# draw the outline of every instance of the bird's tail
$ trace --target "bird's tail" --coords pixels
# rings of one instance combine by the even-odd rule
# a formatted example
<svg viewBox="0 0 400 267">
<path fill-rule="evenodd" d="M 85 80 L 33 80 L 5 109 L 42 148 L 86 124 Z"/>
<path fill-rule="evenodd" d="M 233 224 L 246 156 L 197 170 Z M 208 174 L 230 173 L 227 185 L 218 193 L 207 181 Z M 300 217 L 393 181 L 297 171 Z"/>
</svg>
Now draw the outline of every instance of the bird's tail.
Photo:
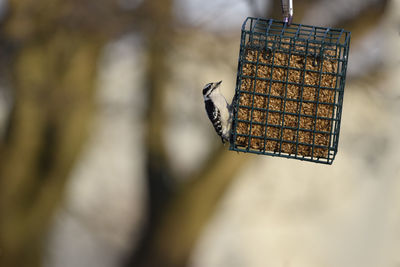
<svg viewBox="0 0 400 267">
<path fill-rule="evenodd" d="M 229 110 L 231 118 L 230 117 L 231 122 L 231 126 L 229 138 L 229 142 L 232 144 L 234 140 L 233 139 L 234 134 L 233 132 L 236 127 L 236 121 L 237 120 L 233 119 L 237 117 L 238 105 L 239 97 L 237 92 L 235 92 L 235 93 L 232 100 L 230 105 L 229 106 Z"/>
</svg>

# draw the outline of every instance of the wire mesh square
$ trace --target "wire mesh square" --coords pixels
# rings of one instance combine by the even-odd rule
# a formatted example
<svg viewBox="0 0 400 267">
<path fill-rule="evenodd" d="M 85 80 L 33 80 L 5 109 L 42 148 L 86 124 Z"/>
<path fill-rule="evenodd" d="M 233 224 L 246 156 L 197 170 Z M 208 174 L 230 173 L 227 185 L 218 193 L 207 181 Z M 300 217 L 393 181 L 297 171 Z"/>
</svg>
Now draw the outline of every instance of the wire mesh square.
<svg viewBox="0 0 400 267">
<path fill-rule="evenodd" d="M 242 28 L 236 87 L 233 105 L 234 115 L 231 135 L 230 150 L 291 158 L 321 163 L 332 164 L 337 152 L 344 90 L 350 40 L 350 33 L 341 29 L 336 29 L 296 24 L 288 25 L 281 21 L 248 17 L 245 21 Z"/>
</svg>

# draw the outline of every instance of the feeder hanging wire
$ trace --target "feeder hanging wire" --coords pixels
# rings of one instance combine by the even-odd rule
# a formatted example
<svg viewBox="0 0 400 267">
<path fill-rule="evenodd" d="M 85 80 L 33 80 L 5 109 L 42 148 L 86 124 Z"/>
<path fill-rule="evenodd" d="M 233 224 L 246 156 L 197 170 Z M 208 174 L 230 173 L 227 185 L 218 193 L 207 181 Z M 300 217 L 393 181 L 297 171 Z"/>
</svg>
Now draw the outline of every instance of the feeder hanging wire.
<svg viewBox="0 0 400 267">
<path fill-rule="evenodd" d="M 281 6 L 282 10 L 283 20 L 289 26 L 291 25 L 293 17 L 293 0 L 281 0 Z"/>
</svg>

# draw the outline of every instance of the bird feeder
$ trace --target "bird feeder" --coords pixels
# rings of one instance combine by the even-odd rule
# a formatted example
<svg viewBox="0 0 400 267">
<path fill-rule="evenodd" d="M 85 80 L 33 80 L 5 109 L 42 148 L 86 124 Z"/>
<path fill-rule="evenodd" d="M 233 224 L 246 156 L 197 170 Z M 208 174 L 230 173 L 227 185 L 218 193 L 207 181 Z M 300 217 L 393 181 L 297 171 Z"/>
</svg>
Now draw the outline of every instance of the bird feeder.
<svg viewBox="0 0 400 267">
<path fill-rule="evenodd" d="M 269 19 L 263 19 L 250 17 L 245 20 L 242 29 L 236 86 L 233 104 L 233 121 L 231 133 L 230 150 L 297 159 L 321 163 L 332 164 L 337 152 L 339 139 L 341 117 L 350 39 L 350 33 L 341 29 L 337 29 L 295 24 Z"/>
</svg>

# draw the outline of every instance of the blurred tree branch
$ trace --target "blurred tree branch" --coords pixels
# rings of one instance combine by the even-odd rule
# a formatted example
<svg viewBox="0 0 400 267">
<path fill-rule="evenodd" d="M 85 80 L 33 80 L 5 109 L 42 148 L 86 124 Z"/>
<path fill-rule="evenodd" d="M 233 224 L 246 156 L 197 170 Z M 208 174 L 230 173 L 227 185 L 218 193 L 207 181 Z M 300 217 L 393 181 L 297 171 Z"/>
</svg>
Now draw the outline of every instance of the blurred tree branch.
<svg viewBox="0 0 400 267">
<path fill-rule="evenodd" d="M 149 253 L 148 261 L 145 266 L 185 266 L 195 244 L 217 207 L 220 200 L 239 171 L 248 161 L 251 157 L 233 153 L 225 149 L 221 149 L 213 155 L 191 182 L 182 186 L 178 193 L 173 198 L 167 207 L 168 212 L 164 213 L 161 221 L 163 222 L 156 231 L 157 238 L 153 241 L 153 245 L 152 249 Z M 158 258 L 153 256 L 158 254 Z"/>
<path fill-rule="evenodd" d="M 387 0 L 382 0 L 378 1 L 374 1 L 368 5 L 364 6 L 359 12 L 356 16 L 351 17 L 339 22 L 336 26 L 351 31 L 352 37 L 352 41 L 356 41 L 374 27 L 376 27 L 383 18 L 389 1 Z"/>
</svg>

